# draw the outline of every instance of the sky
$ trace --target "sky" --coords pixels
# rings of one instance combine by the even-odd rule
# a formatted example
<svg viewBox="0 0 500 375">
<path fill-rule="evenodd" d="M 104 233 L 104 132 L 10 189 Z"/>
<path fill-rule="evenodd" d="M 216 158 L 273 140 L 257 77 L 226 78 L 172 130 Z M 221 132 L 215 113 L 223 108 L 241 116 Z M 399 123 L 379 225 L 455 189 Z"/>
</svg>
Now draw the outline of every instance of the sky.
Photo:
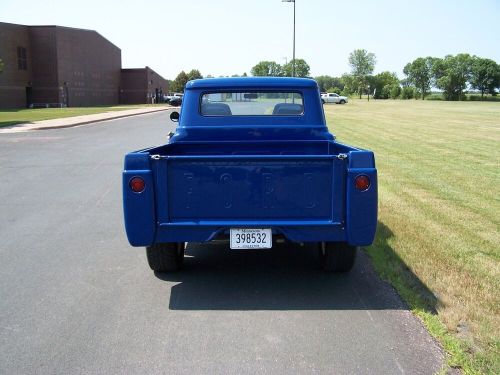
<svg viewBox="0 0 500 375">
<path fill-rule="evenodd" d="M 121 49 L 123 68 L 150 67 L 165 78 L 172 79 L 182 70 L 198 69 L 202 75 L 222 76 L 247 73 L 261 60 L 270 60 L 282 64 L 292 59 L 293 41 L 293 4 L 276 0 L 155 0 L 143 1 L 87 0 L 83 1 L 61 0 L 0 0 L 0 22 L 34 25 L 57 25 L 95 30 Z M 443 57 L 448 54 L 467 53 L 492 59 L 500 63 L 500 0 L 412 0 L 296 0 L 296 58 L 304 58 L 311 68 L 311 76 L 325 75 L 338 76 L 349 71 L 348 56 L 355 49 L 362 48 L 375 54 L 377 61 L 375 73 L 388 70 L 403 78 L 403 66 L 416 58 L 426 56 Z"/>
</svg>

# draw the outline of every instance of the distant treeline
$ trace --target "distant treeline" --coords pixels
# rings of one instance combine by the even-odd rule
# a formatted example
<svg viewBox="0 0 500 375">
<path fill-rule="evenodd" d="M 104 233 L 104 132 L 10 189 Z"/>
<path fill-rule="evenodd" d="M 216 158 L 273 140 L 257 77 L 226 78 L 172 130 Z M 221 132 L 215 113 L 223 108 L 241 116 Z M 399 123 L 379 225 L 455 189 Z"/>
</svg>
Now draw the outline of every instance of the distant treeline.
<svg viewBox="0 0 500 375">
<path fill-rule="evenodd" d="M 363 49 L 356 49 L 348 57 L 351 73 L 345 73 L 341 77 L 323 76 L 314 77 L 322 92 L 335 92 L 346 96 L 355 95 L 367 95 L 377 99 L 424 99 L 429 96 L 429 99 L 464 100 L 467 92 L 473 91 L 481 94 L 481 101 L 486 93 L 496 97 L 500 88 L 500 65 L 493 60 L 467 54 L 448 55 L 443 58 L 429 57 L 420 57 L 409 63 L 403 69 L 405 79 L 399 79 L 396 73 L 386 71 L 373 75 L 376 62 L 376 56 Z M 310 77 L 310 67 L 304 59 L 296 59 L 281 65 L 273 61 L 260 61 L 251 70 L 252 76 L 287 76 Z M 203 78 L 198 70 L 194 69 L 186 74 L 183 70 L 174 81 L 170 81 L 170 91 L 182 91 L 187 81 L 191 79 Z M 430 95 L 433 89 L 440 93 Z M 248 76 L 244 72 L 242 76 Z"/>
<path fill-rule="evenodd" d="M 356 75 L 355 73 L 345 74 L 340 77 L 321 76 L 315 77 L 322 91 L 335 91 L 346 95 L 359 94 L 371 94 L 374 98 L 385 99 L 398 99 L 426 98 L 434 88 L 439 94 L 433 94 L 431 99 L 438 99 L 441 95 L 444 100 L 464 100 L 467 92 L 472 90 L 481 94 L 481 99 L 486 94 L 497 95 L 500 87 L 500 65 L 493 60 L 465 54 L 454 55 L 449 55 L 444 58 L 427 57 L 423 58 L 418 58 L 406 65 L 403 70 L 405 78 L 401 80 L 393 73 L 387 71 L 377 74 Z"/>
</svg>

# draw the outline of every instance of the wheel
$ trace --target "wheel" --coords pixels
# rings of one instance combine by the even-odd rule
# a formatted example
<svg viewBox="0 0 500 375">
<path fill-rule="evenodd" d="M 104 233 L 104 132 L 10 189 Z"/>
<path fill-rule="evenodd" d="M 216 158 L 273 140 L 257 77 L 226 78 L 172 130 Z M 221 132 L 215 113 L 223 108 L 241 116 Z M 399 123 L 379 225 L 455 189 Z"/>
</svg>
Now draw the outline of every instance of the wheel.
<svg viewBox="0 0 500 375">
<path fill-rule="evenodd" d="M 322 104 L 325 104 L 325 100 L 321 99 Z"/>
<path fill-rule="evenodd" d="M 184 255 L 184 243 L 158 243 L 160 244 L 155 244 L 146 248 L 147 260 L 152 270 L 159 272 L 174 272 L 179 270 L 182 266 Z"/>
<path fill-rule="evenodd" d="M 328 272 L 347 272 L 351 270 L 354 264 L 357 251 L 357 247 L 349 245 L 344 242 L 321 242 L 319 245 L 319 251 L 320 261 L 322 269 Z"/>
<path fill-rule="evenodd" d="M 182 99 L 180 98 L 173 98 L 175 99 L 171 99 L 169 103 L 172 106 L 177 107 L 181 106 L 182 102 Z"/>
<path fill-rule="evenodd" d="M 342 99 L 341 101 L 340 99 L 340 104 L 345 104 L 346 102 L 346 101 Z"/>
</svg>

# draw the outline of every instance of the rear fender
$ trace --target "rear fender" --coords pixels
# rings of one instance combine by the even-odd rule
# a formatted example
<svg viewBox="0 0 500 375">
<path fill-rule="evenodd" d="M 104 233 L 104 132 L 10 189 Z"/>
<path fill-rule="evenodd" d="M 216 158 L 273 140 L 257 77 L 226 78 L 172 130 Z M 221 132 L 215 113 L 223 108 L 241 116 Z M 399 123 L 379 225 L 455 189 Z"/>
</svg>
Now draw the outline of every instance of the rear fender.
<svg viewBox="0 0 500 375">
<path fill-rule="evenodd" d="M 125 226 L 128 239 L 132 246 L 150 246 L 154 241 L 156 229 L 156 224 L 154 201 L 154 183 L 152 171 L 149 168 L 149 154 L 132 153 L 127 155 L 125 159 L 125 169 L 122 176 L 123 202 Z M 130 180 L 135 177 L 139 177 L 143 179 L 145 183 L 145 188 L 142 192 L 138 193 L 132 191 L 129 185 Z"/>
<path fill-rule="evenodd" d="M 369 151 L 354 151 L 349 153 L 349 166 L 347 171 L 346 222 L 346 235 L 348 243 L 355 246 L 367 246 L 371 244 L 374 238 L 377 224 L 377 206 L 378 196 L 377 173 L 373 153 Z M 370 180 L 370 185 L 368 189 L 364 191 L 359 191 L 355 186 L 355 178 L 360 175 L 366 175 Z"/>
</svg>

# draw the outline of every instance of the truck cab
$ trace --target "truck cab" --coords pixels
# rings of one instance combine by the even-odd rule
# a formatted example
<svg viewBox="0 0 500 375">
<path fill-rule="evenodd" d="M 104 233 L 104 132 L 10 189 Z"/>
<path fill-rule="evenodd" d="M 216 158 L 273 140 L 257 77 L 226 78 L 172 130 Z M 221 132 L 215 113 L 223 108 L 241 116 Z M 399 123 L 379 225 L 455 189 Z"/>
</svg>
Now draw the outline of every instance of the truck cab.
<svg viewBox="0 0 500 375">
<path fill-rule="evenodd" d="M 273 247 L 277 238 L 293 242 L 317 244 L 321 267 L 326 271 L 346 272 L 353 266 L 357 247 L 372 244 L 377 222 L 377 175 L 373 152 L 338 143 L 327 127 L 317 84 L 314 80 L 297 78 L 252 78 L 197 79 L 187 83 L 180 112 L 173 112 L 170 117 L 179 124 L 166 144 L 129 153 L 125 157 L 123 176 L 123 200 L 126 232 L 131 246 L 145 246 L 150 267 L 157 272 L 177 271 L 181 268 L 185 243 L 226 240 L 230 249 L 264 249 Z"/>
</svg>

